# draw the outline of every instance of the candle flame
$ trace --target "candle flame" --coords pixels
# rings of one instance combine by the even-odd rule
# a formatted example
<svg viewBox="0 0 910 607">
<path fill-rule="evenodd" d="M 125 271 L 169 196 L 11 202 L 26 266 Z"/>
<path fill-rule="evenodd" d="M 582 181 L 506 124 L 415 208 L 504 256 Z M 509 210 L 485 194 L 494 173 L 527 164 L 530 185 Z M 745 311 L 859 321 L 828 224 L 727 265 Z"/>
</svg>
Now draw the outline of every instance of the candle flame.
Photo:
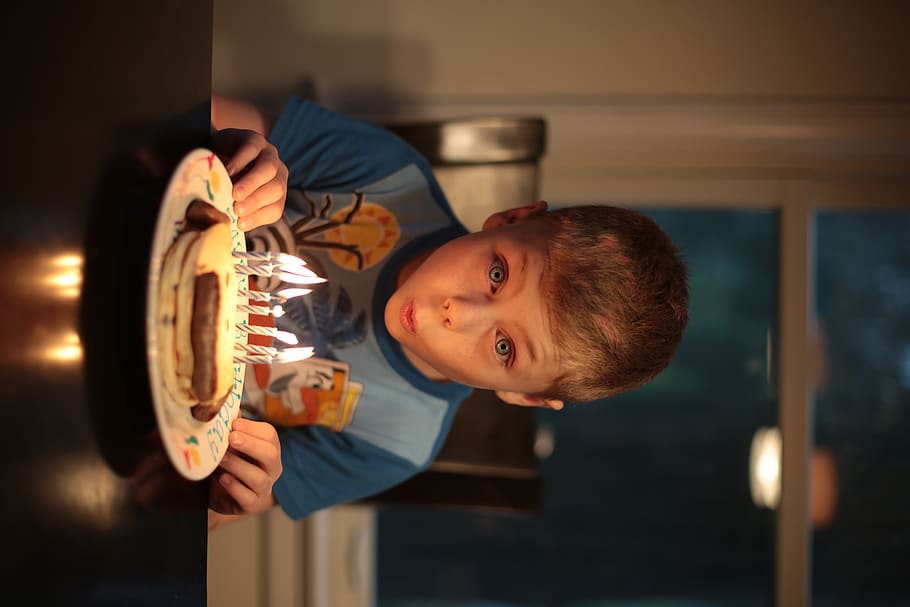
<svg viewBox="0 0 910 607">
<path fill-rule="evenodd" d="M 292 299 L 290 298 L 306 295 L 312 292 L 312 289 L 302 288 L 287 288 L 277 292 L 277 295 L 285 299 Z"/>
<path fill-rule="evenodd" d="M 301 347 L 297 348 L 290 348 L 280 351 L 275 358 L 275 362 L 284 363 L 297 362 L 313 356 L 314 350 L 312 347 Z"/>
<path fill-rule="evenodd" d="M 294 284 L 318 284 L 326 282 L 326 279 L 314 275 L 312 276 L 288 272 L 283 270 L 274 273 L 274 275 L 286 282 Z"/>
<path fill-rule="evenodd" d="M 278 339 L 283 342 L 290 345 L 295 345 L 299 342 L 297 336 L 292 333 L 286 331 L 276 330 L 274 336 Z"/>
</svg>

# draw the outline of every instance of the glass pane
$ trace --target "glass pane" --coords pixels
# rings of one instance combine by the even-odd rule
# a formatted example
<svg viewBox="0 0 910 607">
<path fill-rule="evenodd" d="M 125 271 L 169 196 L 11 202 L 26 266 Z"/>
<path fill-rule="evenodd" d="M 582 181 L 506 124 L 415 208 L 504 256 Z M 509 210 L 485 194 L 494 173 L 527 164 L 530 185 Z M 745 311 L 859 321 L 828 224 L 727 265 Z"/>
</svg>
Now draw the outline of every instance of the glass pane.
<svg viewBox="0 0 910 607">
<path fill-rule="evenodd" d="M 910 464 L 910 212 L 821 213 L 817 218 L 817 312 L 826 345 L 826 359 L 815 410 L 815 441 L 817 450 L 813 465 L 813 605 L 907 605 L 910 600 Z"/>
<path fill-rule="evenodd" d="M 572 406 L 561 412 L 540 411 L 538 425 L 554 437 L 552 455 L 539 462 L 544 482 L 544 512 L 539 518 L 384 506 L 378 510 L 378 604 L 382 607 L 447 605 L 456 606 L 733 605 L 771 605 L 773 601 L 774 511 L 754 506 L 750 493 L 749 466 L 751 439 L 758 428 L 776 425 L 776 395 L 769 383 L 768 336 L 777 319 L 777 214 L 766 212 L 677 211 L 652 212 L 683 250 L 691 272 L 691 321 L 679 353 L 669 369 L 647 387 L 604 402 Z"/>
</svg>

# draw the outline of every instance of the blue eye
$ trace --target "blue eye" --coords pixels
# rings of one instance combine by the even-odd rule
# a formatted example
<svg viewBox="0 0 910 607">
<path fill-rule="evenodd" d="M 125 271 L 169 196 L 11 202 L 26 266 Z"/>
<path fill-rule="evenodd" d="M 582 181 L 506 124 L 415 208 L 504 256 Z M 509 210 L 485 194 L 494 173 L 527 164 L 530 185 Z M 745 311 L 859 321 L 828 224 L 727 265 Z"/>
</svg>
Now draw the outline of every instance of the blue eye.
<svg viewBox="0 0 910 607">
<path fill-rule="evenodd" d="M 511 359 L 513 348 L 511 341 L 507 338 L 503 336 L 499 336 L 496 340 L 495 345 L 495 351 L 497 356 L 504 361 L 507 362 Z"/>
<path fill-rule="evenodd" d="M 501 284 L 505 282 L 507 275 L 506 269 L 503 263 L 497 258 L 491 265 L 488 271 L 488 278 L 495 291 Z"/>
</svg>

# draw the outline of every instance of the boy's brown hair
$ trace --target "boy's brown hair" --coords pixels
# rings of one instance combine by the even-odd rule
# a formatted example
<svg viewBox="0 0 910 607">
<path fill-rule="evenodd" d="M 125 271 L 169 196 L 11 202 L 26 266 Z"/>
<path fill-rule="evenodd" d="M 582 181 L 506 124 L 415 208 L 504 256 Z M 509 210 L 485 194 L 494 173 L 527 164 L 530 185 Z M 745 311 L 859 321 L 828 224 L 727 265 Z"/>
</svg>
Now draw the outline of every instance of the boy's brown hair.
<svg viewBox="0 0 910 607">
<path fill-rule="evenodd" d="M 560 352 L 561 375 L 543 396 L 577 402 L 609 397 L 642 385 L 665 369 L 678 348 L 688 319 L 688 284 L 686 267 L 677 248 L 655 221 L 639 212 L 612 206 L 583 205 L 549 211 L 532 217 L 552 225 L 554 233 L 548 245 L 548 264 L 542 293 L 549 306 L 555 342 Z"/>
</svg>

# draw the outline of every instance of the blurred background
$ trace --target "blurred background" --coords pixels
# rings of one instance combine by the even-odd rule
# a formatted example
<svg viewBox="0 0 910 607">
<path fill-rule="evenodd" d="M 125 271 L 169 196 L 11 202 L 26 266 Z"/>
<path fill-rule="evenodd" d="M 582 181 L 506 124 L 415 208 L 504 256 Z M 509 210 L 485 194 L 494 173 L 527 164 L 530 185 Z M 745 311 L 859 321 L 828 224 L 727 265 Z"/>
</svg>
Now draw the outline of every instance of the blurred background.
<svg viewBox="0 0 910 607">
<path fill-rule="evenodd" d="M 538 495 L 526 503 L 514 499 L 508 507 L 383 500 L 331 509 L 294 524 L 277 511 L 216 531 L 209 540 L 209 605 L 429 607 L 903 605 L 910 603 L 910 181 L 910 50 L 906 2 L 755 2 L 624 0 L 374 0 L 215 0 L 214 91 L 279 109 L 290 95 L 304 95 L 344 113 L 385 123 L 495 116 L 536 117 L 546 124 L 546 145 L 518 177 L 495 181 L 509 165 L 472 177 L 439 165 L 440 179 L 462 221 L 474 228 L 491 212 L 537 194 L 555 206 L 583 203 L 620 203 L 650 212 L 681 246 L 690 267 L 692 295 L 690 325 L 679 354 L 664 375 L 640 390 L 603 402 L 535 413 L 526 443 Z"/>
</svg>

